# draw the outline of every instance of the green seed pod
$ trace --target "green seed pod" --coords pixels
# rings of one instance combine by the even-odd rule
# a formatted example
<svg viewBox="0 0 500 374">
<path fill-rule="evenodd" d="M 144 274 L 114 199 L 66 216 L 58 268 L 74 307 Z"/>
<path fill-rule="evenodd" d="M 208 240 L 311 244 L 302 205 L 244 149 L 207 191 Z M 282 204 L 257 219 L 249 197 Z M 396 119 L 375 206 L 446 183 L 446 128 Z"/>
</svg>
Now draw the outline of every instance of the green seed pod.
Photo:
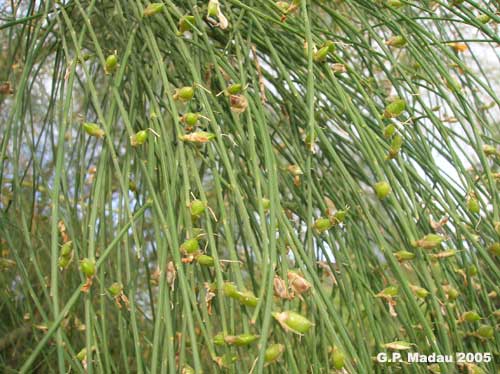
<svg viewBox="0 0 500 374">
<path fill-rule="evenodd" d="M 319 218 L 315 221 L 314 226 L 314 227 L 318 233 L 322 233 L 328 230 L 332 227 L 332 224 L 328 218 Z"/>
<path fill-rule="evenodd" d="M 117 69 L 118 65 L 118 59 L 117 55 L 113 54 L 107 57 L 105 63 L 105 72 L 106 74 L 110 74 L 114 72 Z"/>
<path fill-rule="evenodd" d="M 224 284 L 223 289 L 224 295 L 229 297 L 232 298 L 237 299 L 239 298 L 239 294 L 237 289 L 233 282 L 227 282 L 225 283 Z"/>
<path fill-rule="evenodd" d="M 146 130 L 142 130 L 138 132 L 130 137 L 131 146 L 136 147 L 137 147 L 144 144 L 146 141 L 148 137 L 148 134 Z"/>
<path fill-rule="evenodd" d="M 85 258 L 80 261 L 80 268 L 81 270 L 87 278 L 92 278 L 95 274 L 96 269 L 95 260 L 87 259 L 89 258 Z"/>
<path fill-rule="evenodd" d="M 72 248 L 72 241 L 68 241 L 61 246 L 60 252 L 60 256 L 64 256 L 66 257 L 71 255 L 73 249 Z"/>
<path fill-rule="evenodd" d="M 450 301 L 455 301 L 460 295 L 459 291 L 453 287 L 449 286 L 448 286 L 443 287 L 443 288 Z"/>
<path fill-rule="evenodd" d="M 213 257 L 206 255 L 200 255 L 196 257 L 196 261 L 201 265 L 208 266 L 214 266 L 214 264 L 215 262 Z"/>
<path fill-rule="evenodd" d="M 185 15 L 180 18 L 178 25 L 178 34 L 181 35 L 188 31 L 191 31 L 195 22 L 195 17 L 190 15 Z"/>
<path fill-rule="evenodd" d="M 183 370 L 182 368 L 181 374 L 196 374 L 195 369 L 190 366 L 186 364 L 185 366 L 184 364 Z"/>
<path fill-rule="evenodd" d="M 473 264 L 469 266 L 467 270 L 468 275 L 472 277 L 477 276 L 478 272 L 477 266 Z"/>
<path fill-rule="evenodd" d="M 104 130 L 103 130 L 97 125 L 98 124 L 85 122 L 83 125 L 84 130 L 88 135 L 93 136 L 98 138 L 102 138 L 105 134 Z"/>
<path fill-rule="evenodd" d="M 222 333 L 218 333 L 220 334 L 215 335 L 213 339 L 214 344 L 220 346 L 225 345 L 225 341 L 224 336 Z"/>
<path fill-rule="evenodd" d="M 226 88 L 226 92 L 230 95 L 236 95 L 240 93 L 243 89 L 243 85 L 239 83 L 236 83 L 231 85 Z"/>
<path fill-rule="evenodd" d="M 424 288 L 418 286 L 412 285 L 410 285 L 411 290 L 413 291 L 416 296 L 422 299 L 424 299 L 429 295 L 429 291 Z"/>
<path fill-rule="evenodd" d="M 397 48 L 401 48 L 407 45 L 407 41 L 405 37 L 401 35 L 397 35 L 390 38 L 385 42 L 385 44 L 391 47 Z"/>
<path fill-rule="evenodd" d="M 207 16 L 210 17 L 217 17 L 219 13 L 219 1 L 217 0 L 209 0 L 208 6 L 207 9 Z"/>
<path fill-rule="evenodd" d="M 174 100 L 184 102 L 190 101 L 194 96 L 194 87 L 192 86 L 187 86 L 176 89 L 174 94 L 173 97 Z"/>
<path fill-rule="evenodd" d="M 214 139 L 215 138 L 215 134 L 203 131 L 198 131 L 188 134 L 184 135 L 180 135 L 179 138 L 181 141 L 185 141 L 193 143 L 202 144 L 206 143 Z"/>
<path fill-rule="evenodd" d="M 241 304 L 251 307 L 255 307 L 258 303 L 258 298 L 250 291 L 245 291 L 241 292 L 238 292 L 238 300 L 239 300 Z"/>
<path fill-rule="evenodd" d="M 390 184 L 384 181 L 381 181 L 376 183 L 373 187 L 377 196 L 379 200 L 383 200 L 391 193 L 391 189 Z"/>
<path fill-rule="evenodd" d="M 492 326 L 486 325 L 481 325 L 476 331 L 477 335 L 482 338 L 485 339 L 492 339 L 494 336 L 494 329 Z"/>
<path fill-rule="evenodd" d="M 496 242 L 492 244 L 488 247 L 488 249 L 490 253 L 496 256 L 500 256 L 500 242 Z"/>
<path fill-rule="evenodd" d="M 314 324 L 303 316 L 295 312 L 291 311 L 286 311 L 282 312 L 275 312 L 271 315 L 278 321 L 284 330 L 295 333 L 301 335 L 307 333 Z"/>
<path fill-rule="evenodd" d="M 391 145 L 387 159 L 394 159 L 399 153 L 403 144 L 403 139 L 400 134 L 396 134 L 393 139 L 391 143 Z"/>
<path fill-rule="evenodd" d="M 383 114 L 384 118 L 395 118 L 400 116 L 406 109 L 406 101 L 402 99 L 398 98 L 387 105 L 385 109 Z"/>
<path fill-rule="evenodd" d="M 398 260 L 400 262 L 413 260 L 416 256 L 414 253 L 404 250 L 402 250 L 395 253 L 394 254 L 395 256 Z"/>
<path fill-rule="evenodd" d="M 76 358 L 80 361 L 82 361 L 86 359 L 87 355 L 87 350 L 86 348 L 82 348 L 84 349 L 80 350 L 76 356 Z"/>
<path fill-rule="evenodd" d="M 400 0 L 387 0 L 387 6 L 394 8 L 400 8 L 404 6 L 405 4 Z"/>
<path fill-rule="evenodd" d="M 460 319 L 460 321 L 471 323 L 477 322 L 477 321 L 481 320 L 481 316 L 477 313 L 474 311 L 467 311 L 463 313 Z"/>
<path fill-rule="evenodd" d="M 395 132 L 396 128 L 394 124 L 389 124 L 384 128 L 384 132 L 383 135 L 385 139 L 387 139 L 391 137 Z"/>
<path fill-rule="evenodd" d="M 448 250 L 446 251 L 440 252 L 436 254 L 432 254 L 430 255 L 433 260 L 438 260 L 447 258 L 456 256 L 457 251 L 455 250 Z"/>
<path fill-rule="evenodd" d="M 332 352 L 331 359 L 334 369 L 339 370 L 343 369 L 345 365 L 345 358 L 344 353 L 337 348 L 338 347 L 333 347 Z"/>
<path fill-rule="evenodd" d="M 442 243 L 444 239 L 442 236 L 435 234 L 428 234 L 416 241 L 413 241 L 412 244 L 413 246 L 425 249 L 432 249 L 438 247 Z"/>
<path fill-rule="evenodd" d="M 190 211 L 192 220 L 195 221 L 201 217 L 204 213 L 206 209 L 206 203 L 200 200 L 193 200 L 190 204 Z"/>
<path fill-rule="evenodd" d="M 62 270 L 66 269 L 69 265 L 71 261 L 71 256 L 64 256 L 60 255 L 58 259 L 58 265 L 61 270 Z"/>
<path fill-rule="evenodd" d="M 377 294 L 375 295 L 378 297 L 387 298 L 391 298 L 397 296 L 399 292 L 399 288 L 396 286 L 389 286 L 385 288 Z"/>
<path fill-rule="evenodd" d="M 199 113 L 192 113 L 190 112 L 185 114 L 181 117 L 181 121 L 185 123 L 187 125 L 191 127 L 194 127 L 197 123 L 201 116 L 201 114 Z"/>
<path fill-rule="evenodd" d="M 146 17 L 152 16 L 157 14 L 161 12 L 164 7 L 164 4 L 162 3 L 151 3 L 144 9 L 143 14 L 143 16 Z"/>
<path fill-rule="evenodd" d="M 337 222 L 343 222 L 345 219 L 347 215 L 347 209 L 343 210 L 339 210 L 335 212 L 334 217 Z"/>
<path fill-rule="evenodd" d="M 265 363 L 269 364 L 278 361 L 285 349 L 285 346 L 282 344 L 272 344 L 267 348 L 265 352 L 264 359 Z"/>
<path fill-rule="evenodd" d="M 316 52 L 314 53 L 313 58 L 314 62 L 320 63 L 318 62 L 324 62 L 328 56 L 328 55 L 330 52 L 330 48 L 329 46 L 325 46 L 321 48 Z"/>
<path fill-rule="evenodd" d="M 123 284 L 118 282 L 116 282 L 112 284 L 111 285 L 108 289 L 108 291 L 112 297 L 116 297 L 120 295 L 122 293 L 123 289 Z"/>
<path fill-rule="evenodd" d="M 479 214 L 480 212 L 480 206 L 479 202 L 475 196 L 475 194 L 471 193 L 467 199 L 467 207 L 468 211 L 474 214 Z"/>
<path fill-rule="evenodd" d="M 245 346 L 249 345 L 256 341 L 259 337 L 259 335 L 247 334 L 239 334 L 241 335 L 232 336 L 230 335 L 225 337 L 224 340 L 228 345 Z"/>
<path fill-rule="evenodd" d="M 481 14 L 475 17 L 476 21 L 477 21 L 482 24 L 488 24 L 486 23 L 490 22 L 491 18 L 489 15 L 485 14 Z"/>
<path fill-rule="evenodd" d="M 189 254 L 193 254 L 199 251 L 199 242 L 197 239 L 193 238 L 189 239 L 182 243 L 180 249 L 182 253 Z"/>
<path fill-rule="evenodd" d="M 262 200 L 261 201 L 263 206 L 264 212 L 268 212 L 270 208 L 270 200 L 266 198 L 262 198 Z"/>
</svg>

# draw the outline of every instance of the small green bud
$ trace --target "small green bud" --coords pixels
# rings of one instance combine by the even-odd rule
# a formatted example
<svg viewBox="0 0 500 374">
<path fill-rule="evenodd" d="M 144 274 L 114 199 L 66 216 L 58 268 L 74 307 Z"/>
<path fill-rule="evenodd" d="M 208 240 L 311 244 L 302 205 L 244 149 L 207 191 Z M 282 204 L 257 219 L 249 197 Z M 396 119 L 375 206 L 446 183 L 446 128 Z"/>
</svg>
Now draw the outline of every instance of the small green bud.
<svg viewBox="0 0 500 374">
<path fill-rule="evenodd" d="M 479 214 L 480 212 L 480 205 L 478 199 L 474 196 L 476 195 L 472 193 L 468 196 L 467 201 L 467 208 L 469 212 L 475 214 Z"/>
<path fill-rule="evenodd" d="M 187 86 L 176 89 L 174 94 L 173 97 L 174 100 L 184 102 L 190 101 L 194 96 L 194 87 L 192 86 Z"/>
<path fill-rule="evenodd" d="M 400 0 L 387 0 L 387 6 L 395 8 L 400 8 L 404 6 L 405 4 Z"/>
<path fill-rule="evenodd" d="M 70 256 L 72 252 L 73 248 L 72 247 L 72 241 L 69 241 L 65 243 L 61 246 L 60 252 L 60 256 Z"/>
<path fill-rule="evenodd" d="M 266 198 L 262 198 L 262 203 L 264 211 L 264 212 L 268 212 L 270 208 L 270 200 Z"/>
<path fill-rule="evenodd" d="M 385 139 L 387 139 L 391 137 L 395 132 L 396 128 L 394 124 L 389 124 L 384 128 L 384 132 L 383 135 Z"/>
<path fill-rule="evenodd" d="M 264 359 L 265 363 L 272 363 L 277 361 L 285 350 L 285 348 L 283 344 L 272 344 L 267 348 L 265 352 Z"/>
<path fill-rule="evenodd" d="M 95 274 L 96 269 L 95 260 L 87 259 L 89 258 L 85 258 L 80 261 L 80 268 L 81 270 L 87 278 L 92 278 Z"/>
<path fill-rule="evenodd" d="M 111 285 L 108 289 L 108 291 L 112 297 L 116 297 L 120 295 L 122 293 L 123 289 L 123 284 L 118 282 L 116 282 L 112 284 Z"/>
<path fill-rule="evenodd" d="M 215 335 L 213 339 L 214 344 L 220 346 L 225 345 L 224 335 L 222 333 L 218 333 L 220 334 Z"/>
<path fill-rule="evenodd" d="M 191 31 L 195 22 L 195 17 L 190 15 L 185 15 L 180 18 L 178 25 L 178 30 L 179 35 L 181 35 L 188 31 Z"/>
<path fill-rule="evenodd" d="M 331 358 L 334 369 L 339 370 L 343 369 L 345 365 L 345 357 L 343 352 L 336 347 L 333 347 L 332 352 Z"/>
<path fill-rule="evenodd" d="M 391 298 L 397 296 L 399 292 L 399 288 L 396 286 L 389 286 L 385 288 L 377 294 L 376 295 L 377 297 L 386 298 Z"/>
<path fill-rule="evenodd" d="M 314 226 L 314 227 L 318 233 L 322 233 L 326 231 L 332 227 L 332 224 L 328 218 L 319 218 L 315 221 Z"/>
<path fill-rule="evenodd" d="M 383 200 L 384 199 L 390 194 L 392 190 L 388 182 L 383 181 L 381 181 L 376 183 L 373 187 L 377 196 L 379 200 Z"/>
<path fill-rule="evenodd" d="M 307 333 L 314 324 L 305 317 L 295 312 L 291 311 L 285 311 L 283 312 L 276 312 L 272 314 L 274 318 L 278 321 L 284 330 L 295 333 L 301 335 Z"/>
<path fill-rule="evenodd" d="M 395 118 L 400 116 L 406 109 L 406 101 L 402 99 L 398 98 L 387 105 L 385 109 L 383 114 L 384 118 Z"/>
<path fill-rule="evenodd" d="M 485 339 L 492 339 L 494 336 L 494 329 L 492 326 L 486 325 L 481 325 L 476 331 L 477 335 L 482 338 Z"/>
<path fill-rule="evenodd" d="M 401 48 L 407 45 L 407 41 L 405 37 L 401 35 L 396 35 L 398 36 L 394 36 L 388 39 L 385 44 L 391 47 L 397 48 Z"/>
<path fill-rule="evenodd" d="M 249 345 L 256 341 L 259 337 L 259 335 L 247 334 L 241 334 L 239 335 L 233 336 L 229 335 L 224 338 L 225 343 L 229 344 L 227 345 L 245 346 Z"/>
<path fill-rule="evenodd" d="M 478 270 L 476 266 L 476 265 L 473 264 L 468 267 L 467 271 L 469 275 L 470 276 L 472 277 L 477 276 L 478 272 Z"/>
<path fill-rule="evenodd" d="M 112 54 L 107 57 L 105 63 L 105 72 L 106 74 L 110 74 L 114 72 L 117 69 L 118 65 L 118 58 L 116 54 Z"/>
<path fill-rule="evenodd" d="M 258 298 L 250 291 L 245 291 L 241 292 L 238 292 L 238 300 L 239 300 L 241 304 L 251 307 L 256 307 L 258 303 Z"/>
<path fill-rule="evenodd" d="M 443 288 L 450 301 L 455 301 L 460 295 L 459 291 L 453 287 L 449 286 L 448 286 L 443 287 Z"/>
<path fill-rule="evenodd" d="M 490 22 L 491 18 L 489 15 L 485 14 L 481 14 L 475 17 L 475 18 L 478 22 L 482 24 L 486 24 Z"/>
<path fill-rule="evenodd" d="M 190 204 L 190 211 L 192 220 L 195 221 L 201 217 L 204 213 L 206 209 L 206 203 L 200 200 L 193 200 Z"/>
<path fill-rule="evenodd" d="M 226 88 L 227 93 L 231 95 L 236 95 L 240 93 L 243 89 L 243 85 L 239 83 L 236 83 L 231 85 Z"/>
<path fill-rule="evenodd" d="M 71 256 L 64 256 L 60 255 L 58 259 L 58 265 L 61 270 L 62 270 L 66 269 L 69 265 L 71 261 Z"/>
<path fill-rule="evenodd" d="M 412 285 L 410 285 L 411 290 L 413 291 L 416 296 L 422 299 L 424 299 L 429 295 L 429 291 L 424 288 L 418 286 Z"/>
<path fill-rule="evenodd" d="M 98 124 L 85 122 L 83 125 L 84 130 L 88 135 L 93 136 L 98 138 L 102 138 L 105 134 L 104 130 L 103 130 L 97 125 Z"/>
<path fill-rule="evenodd" d="M 413 241 L 412 244 L 413 246 L 418 247 L 425 249 L 432 249 L 437 247 L 442 243 L 444 239 L 442 236 L 435 234 L 428 234 L 416 241 Z"/>
<path fill-rule="evenodd" d="M 148 134 L 146 130 L 142 130 L 138 132 L 130 137 L 131 146 L 136 147 L 137 147 L 144 144 L 146 141 L 148 137 Z"/>
<path fill-rule="evenodd" d="M 144 8 L 143 15 L 145 17 L 147 17 L 155 15 L 161 12 L 164 7 L 164 4 L 162 3 L 149 3 L 145 9 Z"/>
<path fill-rule="evenodd" d="M 474 311 L 467 311 L 463 313 L 460 319 L 460 321 L 471 323 L 477 322 L 477 321 L 481 320 L 481 316 L 477 313 Z"/>
<path fill-rule="evenodd" d="M 190 366 L 186 364 L 182 369 L 181 374 L 196 374 L 195 369 Z"/>
<path fill-rule="evenodd" d="M 347 209 L 343 210 L 339 210 L 335 212 L 334 217 L 337 222 L 343 222 L 345 219 L 347 215 Z"/>
<path fill-rule="evenodd" d="M 237 289 L 233 282 L 227 282 L 225 283 L 224 284 L 223 289 L 224 295 L 229 297 L 232 298 L 237 299 L 239 298 L 239 294 Z"/>
<path fill-rule="evenodd" d="M 400 250 L 402 251 L 395 252 L 394 254 L 398 261 L 400 262 L 413 260 L 416 256 L 414 253 L 404 250 Z"/>
<path fill-rule="evenodd" d="M 324 62 L 328 56 L 328 55 L 330 52 L 330 48 L 329 46 L 325 46 L 321 48 L 316 52 L 314 53 L 313 58 L 314 62 L 320 63 L 318 62 Z"/>
<path fill-rule="evenodd" d="M 194 127 L 197 123 L 199 119 L 201 116 L 201 114 L 197 113 L 192 113 L 190 112 L 185 114 L 181 117 L 181 121 L 185 123 L 187 125 L 191 127 Z"/>
<path fill-rule="evenodd" d="M 193 254 L 199 251 L 199 242 L 197 239 L 193 238 L 194 239 L 189 239 L 182 243 L 180 249 L 182 253 L 189 254 Z"/>
<path fill-rule="evenodd" d="M 208 266 L 213 266 L 215 262 L 213 257 L 207 255 L 203 255 L 203 254 L 196 257 L 196 261 L 201 265 Z"/>
<path fill-rule="evenodd" d="M 449 79 L 447 79 L 445 83 L 449 90 L 458 92 L 462 91 L 462 87 L 460 82 L 455 78 L 453 77 L 449 77 Z"/>
</svg>

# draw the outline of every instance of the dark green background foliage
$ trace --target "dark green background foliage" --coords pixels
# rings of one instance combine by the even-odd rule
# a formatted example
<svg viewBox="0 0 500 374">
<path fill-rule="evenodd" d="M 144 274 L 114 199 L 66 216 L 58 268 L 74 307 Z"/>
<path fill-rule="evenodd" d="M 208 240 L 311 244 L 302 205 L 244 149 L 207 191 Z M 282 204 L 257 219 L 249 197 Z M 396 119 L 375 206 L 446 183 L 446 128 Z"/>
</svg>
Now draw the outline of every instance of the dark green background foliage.
<svg viewBox="0 0 500 374">
<path fill-rule="evenodd" d="M 498 354 L 500 212 L 499 127 L 497 2 L 387 0 L 304 1 L 285 2 L 224 0 L 220 2 L 166 1 L 156 14 L 143 16 L 148 4 L 139 1 L 1 1 L 0 35 L 0 372 L 181 373 L 330 373 L 494 373 Z M 492 363 L 428 364 L 376 363 L 376 353 L 406 348 L 419 353 L 492 352 Z M 273 363 L 264 353 L 271 344 L 282 344 L 283 354 Z M 315 324 L 307 330 L 307 320 L 293 326 L 291 311 Z M 197 239 L 199 248 L 188 254 L 186 239 Z M 185 113 L 200 113 L 197 124 L 187 124 Z"/>
</svg>

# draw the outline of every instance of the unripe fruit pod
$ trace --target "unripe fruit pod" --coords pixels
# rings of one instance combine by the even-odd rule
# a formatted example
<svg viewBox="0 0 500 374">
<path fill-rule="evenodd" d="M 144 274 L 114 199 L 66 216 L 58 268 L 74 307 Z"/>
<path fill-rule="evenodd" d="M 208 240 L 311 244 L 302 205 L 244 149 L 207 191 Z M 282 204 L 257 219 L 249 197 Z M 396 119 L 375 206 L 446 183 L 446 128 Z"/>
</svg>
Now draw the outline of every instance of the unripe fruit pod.
<svg viewBox="0 0 500 374">
<path fill-rule="evenodd" d="M 147 17 L 155 15 L 161 12 L 161 11 L 164 7 L 164 4 L 162 3 L 151 3 L 144 9 L 143 14 L 144 17 Z"/>
<path fill-rule="evenodd" d="M 217 345 L 222 346 L 220 345 L 225 345 L 224 335 L 222 333 L 218 333 L 220 334 L 215 335 L 213 339 L 214 344 Z"/>
<path fill-rule="evenodd" d="M 413 246 L 418 247 L 425 249 L 432 249 L 437 247 L 442 243 L 444 239 L 442 236 L 435 234 L 428 234 L 416 241 L 413 241 L 412 244 Z"/>
<path fill-rule="evenodd" d="M 472 277 L 478 275 L 478 270 L 476 266 L 476 265 L 473 264 L 469 266 L 467 270 L 468 275 Z"/>
<path fill-rule="evenodd" d="M 142 130 L 138 132 L 130 137 L 131 144 L 133 147 L 137 147 L 144 144 L 146 141 L 148 137 L 147 131 L 146 130 Z"/>
<path fill-rule="evenodd" d="M 389 124 L 384 128 L 384 132 L 383 135 L 385 139 L 387 139 L 391 137 L 395 132 L 396 128 L 394 124 Z"/>
<path fill-rule="evenodd" d="M 120 295 L 122 293 L 123 289 L 123 284 L 118 282 L 114 282 L 108 289 L 108 291 L 112 297 L 116 297 Z"/>
<path fill-rule="evenodd" d="M 258 303 L 258 298 L 250 291 L 244 291 L 242 292 L 238 292 L 238 299 L 241 304 L 251 307 L 256 307 Z"/>
<path fill-rule="evenodd" d="M 476 330 L 476 334 L 480 337 L 484 339 L 490 339 L 494 337 L 494 329 L 492 326 L 486 325 L 482 325 Z"/>
<path fill-rule="evenodd" d="M 465 322 L 472 323 L 479 321 L 481 318 L 481 316 L 477 313 L 474 311 L 466 311 L 468 312 L 464 312 L 461 317 L 461 320 Z"/>
<path fill-rule="evenodd" d="M 195 369 L 190 366 L 186 364 L 183 368 L 181 372 L 181 374 L 196 374 Z"/>
<path fill-rule="evenodd" d="M 239 294 L 237 289 L 234 283 L 229 282 L 225 282 L 223 288 L 224 295 L 229 297 L 237 299 L 239 298 Z"/>
<path fill-rule="evenodd" d="M 279 322 L 283 329 L 301 335 L 307 333 L 314 324 L 303 316 L 295 312 L 291 311 L 286 311 L 282 312 L 276 312 L 272 314 L 275 319 Z"/>
<path fill-rule="evenodd" d="M 176 89 L 176 90 L 173 96 L 174 100 L 177 100 L 182 102 L 186 102 L 191 100 L 194 96 L 194 87 L 192 86 L 186 86 Z"/>
<path fill-rule="evenodd" d="M 219 4 L 218 0 L 209 0 L 207 11 L 207 16 L 210 17 L 217 17 L 219 13 Z"/>
<path fill-rule="evenodd" d="M 485 14 L 481 14 L 475 17 L 475 18 L 479 23 L 483 24 L 487 24 L 491 19 L 491 17 L 489 15 Z"/>
<path fill-rule="evenodd" d="M 476 197 L 472 194 L 467 198 L 467 207 L 468 211 L 474 214 L 479 214 L 480 212 L 480 207 L 479 202 Z"/>
<path fill-rule="evenodd" d="M 285 348 L 283 344 L 274 344 L 269 346 L 266 350 L 264 355 L 264 359 L 265 363 L 272 363 L 277 361 L 285 350 Z"/>
<path fill-rule="evenodd" d="M 445 291 L 450 301 L 455 301 L 460 295 L 459 291 L 453 287 L 449 286 L 445 288 Z"/>
<path fill-rule="evenodd" d="M 387 6 L 395 8 L 400 8 L 404 6 L 404 3 L 400 0 L 387 0 Z"/>
<path fill-rule="evenodd" d="M 82 348 L 84 349 L 80 350 L 76 356 L 76 358 L 80 361 L 82 361 L 86 359 L 87 355 L 87 350 L 86 348 Z"/>
<path fill-rule="evenodd" d="M 241 335 L 232 336 L 230 335 L 225 337 L 224 340 L 228 345 L 245 346 L 249 345 L 256 341 L 259 337 L 259 335 L 247 334 L 239 334 Z"/>
<path fill-rule="evenodd" d="M 405 37 L 401 35 L 397 35 L 390 38 L 386 41 L 386 45 L 396 48 L 400 48 L 404 47 L 407 43 L 407 41 Z"/>
<path fill-rule="evenodd" d="M 178 26 L 179 34 L 181 35 L 186 32 L 192 30 L 193 26 L 195 23 L 195 17 L 190 15 L 185 15 L 180 18 Z"/>
<path fill-rule="evenodd" d="M 58 259 L 58 265 L 61 270 L 62 270 L 66 269 L 71 261 L 71 256 L 64 256 L 60 255 Z"/>
<path fill-rule="evenodd" d="M 188 254 L 193 254 L 199 251 L 199 242 L 197 239 L 193 238 L 191 239 L 189 239 L 182 243 L 180 248 L 181 252 Z"/>
<path fill-rule="evenodd" d="M 215 262 L 213 257 L 206 255 L 200 255 L 196 257 L 196 261 L 201 265 L 208 266 L 213 266 Z"/>
<path fill-rule="evenodd" d="M 89 258 L 85 258 L 80 261 L 80 268 L 81 270 L 87 278 L 92 278 L 95 274 L 96 269 L 95 260 L 87 259 Z"/>
<path fill-rule="evenodd" d="M 199 113 L 193 113 L 189 112 L 189 113 L 184 114 L 181 119 L 181 121 L 185 122 L 188 126 L 192 127 L 196 125 L 198 121 L 201 116 Z"/>
<path fill-rule="evenodd" d="M 262 198 L 262 204 L 264 211 L 264 212 L 268 212 L 270 208 L 270 200 L 266 198 Z"/>
<path fill-rule="evenodd" d="M 399 288 L 396 286 L 389 286 L 385 288 L 376 295 L 378 297 L 387 298 L 391 298 L 397 296 L 399 292 Z"/>
<path fill-rule="evenodd" d="M 110 74 L 114 72 L 117 69 L 118 65 L 118 57 L 114 54 L 107 56 L 105 63 L 105 72 L 106 74 Z"/>
<path fill-rule="evenodd" d="M 488 247 L 488 249 L 490 253 L 496 256 L 500 256 L 500 242 L 496 242 L 492 244 Z"/>
<path fill-rule="evenodd" d="M 402 99 L 398 98 L 387 105 L 385 109 L 383 114 L 384 118 L 394 118 L 398 117 L 405 111 L 406 107 L 406 101 Z"/>
<path fill-rule="evenodd" d="M 190 204 L 190 211 L 192 220 L 196 220 L 200 218 L 204 213 L 206 208 L 206 204 L 203 201 L 199 200 L 193 200 Z"/>
<path fill-rule="evenodd" d="M 412 260 L 417 256 L 413 253 L 405 250 L 402 250 L 395 253 L 394 254 L 395 256 L 398 260 L 400 262 Z"/>
<path fill-rule="evenodd" d="M 328 46 L 322 46 L 318 51 L 314 53 L 313 58 L 314 62 L 324 62 L 330 52 L 330 47 Z"/>
<path fill-rule="evenodd" d="M 99 138 L 103 137 L 105 134 L 104 130 L 101 129 L 97 124 L 93 123 L 86 122 L 82 125 L 84 129 L 84 130 L 88 135 L 93 136 Z"/>
<path fill-rule="evenodd" d="M 343 369 L 345 365 L 345 357 L 342 351 L 340 351 L 337 347 L 333 347 L 332 352 L 331 358 L 334 369 L 339 370 Z"/>
<path fill-rule="evenodd" d="M 64 243 L 61 248 L 60 252 L 60 256 L 70 256 L 72 252 L 72 241 L 67 241 L 69 242 Z"/>
<path fill-rule="evenodd" d="M 424 299 L 429 295 L 429 291 L 424 288 L 418 286 L 412 285 L 410 285 L 411 290 L 413 291 L 416 296 L 422 299 Z"/>
<path fill-rule="evenodd" d="M 236 95 L 240 93 L 243 89 L 243 88 L 242 84 L 238 83 L 236 83 L 231 85 L 226 88 L 227 93 L 231 95 Z"/>
<path fill-rule="evenodd" d="M 326 231 L 332 227 L 332 224 L 328 218 L 319 218 L 315 221 L 314 226 L 314 227 L 318 233 L 322 233 Z"/>
<path fill-rule="evenodd" d="M 382 200 L 386 198 L 391 192 L 391 188 L 388 182 L 382 181 L 376 183 L 373 187 L 377 196 L 379 200 Z"/>
</svg>

